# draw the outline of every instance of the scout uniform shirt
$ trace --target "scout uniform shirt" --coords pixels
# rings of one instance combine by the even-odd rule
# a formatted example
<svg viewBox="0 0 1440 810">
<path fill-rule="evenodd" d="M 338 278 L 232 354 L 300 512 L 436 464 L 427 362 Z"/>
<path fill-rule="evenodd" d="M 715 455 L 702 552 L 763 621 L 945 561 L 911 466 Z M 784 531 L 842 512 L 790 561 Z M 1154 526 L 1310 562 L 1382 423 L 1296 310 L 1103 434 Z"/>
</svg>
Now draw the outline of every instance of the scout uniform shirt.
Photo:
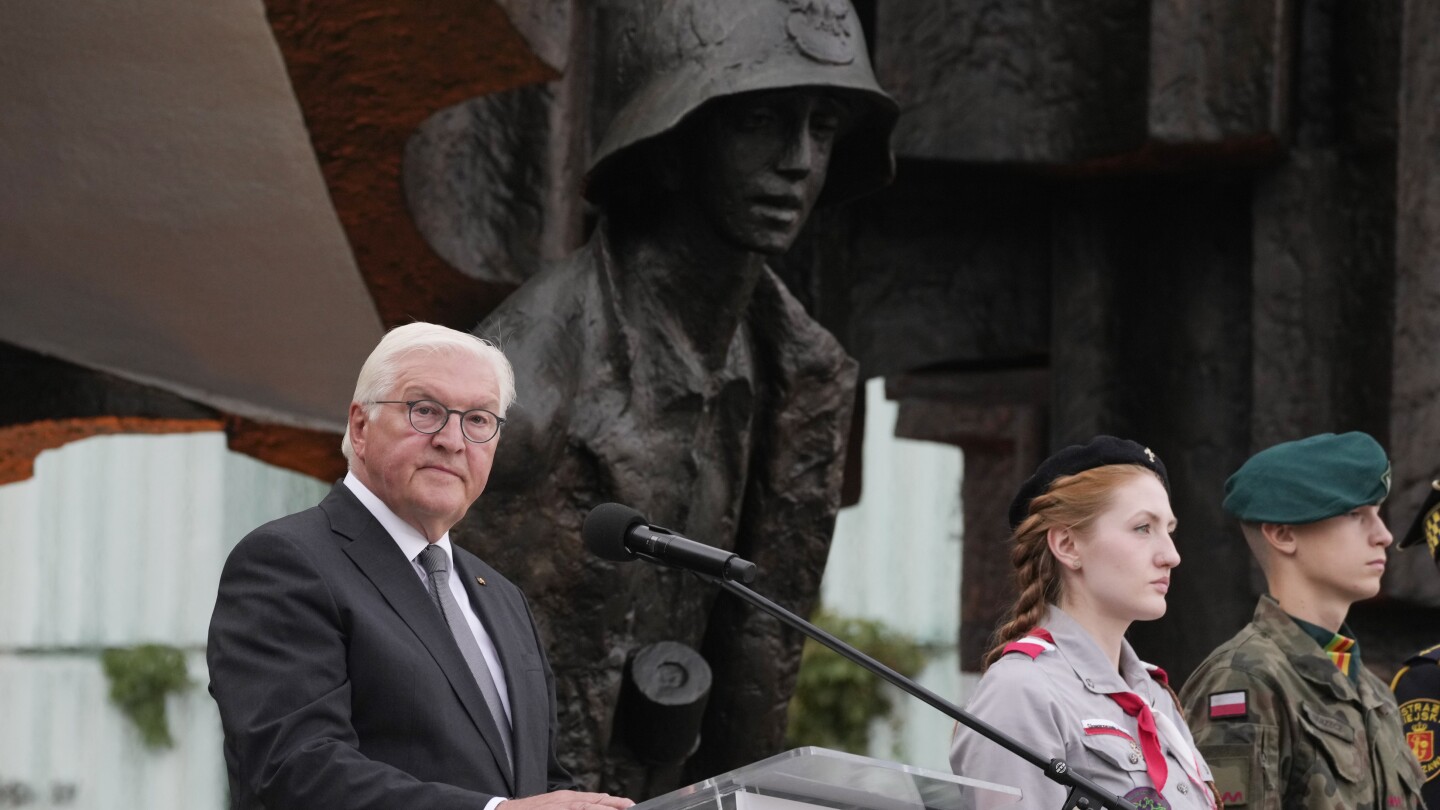
<svg viewBox="0 0 1440 810">
<path fill-rule="evenodd" d="M 1182 698 L 1200 750 L 1215 769 L 1217 785 L 1226 808 L 1323 808 L 1327 810 L 1382 810 L 1423 807 L 1420 795 L 1421 774 L 1405 740 L 1396 703 L 1382 681 L 1361 667 L 1354 683 L 1325 652 L 1270 596 L 1262 596 L 1250 624 L 1208 657 L 1186 683 Z"/>
<path fill-rule="evenodd" d="M 1410 748 L 1423 772 L 1424 782 L 1421 792 L 1429 808 L 1440 808 L 1440 754 L 1435 748 L 1440 739 L 1440 644 L 1418 653 L 1408 660 L 1392 682 L 1391 689 L 1399 705 L 1401 724 Z"/>
<path fill-rule="evenodd" d="M 1051 605 L 1039 628 L 1006 648 L 1006 653 L 986 671 L 966 709 L 1047 759 L 1063 758 L 1070 767 L 1110 793 L 1124 797 L 1143 810 L 1162 808 L 1209 810 L 1215 806 L 1207 783 L 1211 777 L 1169 692 L 1157 681 L 1164 674 L 1140 661 L 1127 641 L 1122 644 L 1118 673 L 1087 631 L 1058 607 Z M 951 750 L 951 767 L 960 775 L 1020 787 L 1026 808 L 1061 807 L 1066 790 L 1028 763 L 970 729 L 958 727 Z"/>
</svg>

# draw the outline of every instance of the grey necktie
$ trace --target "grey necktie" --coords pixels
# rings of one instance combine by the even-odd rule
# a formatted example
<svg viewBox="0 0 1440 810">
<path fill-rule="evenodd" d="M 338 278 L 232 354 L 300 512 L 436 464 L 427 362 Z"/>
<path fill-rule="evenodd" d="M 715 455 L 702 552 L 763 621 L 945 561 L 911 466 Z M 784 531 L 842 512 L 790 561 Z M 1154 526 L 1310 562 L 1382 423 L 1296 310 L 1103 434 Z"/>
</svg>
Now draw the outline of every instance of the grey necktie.
<svg viewBox="0 0 1440 810">
<path fill-rule="evenodd" d="M 449 587 L 449 560 L 445 550 L 431 543 L 417 556 L 419 561 L 428 574 L 432 594 L 441 613 L 447 622 L 461 652 L 481 690 L 488 708 L 500 732 L 507 762 L 513 767 L 510 738 L 511 727 L 492 675 L 475 637 Z"/>
</svg>

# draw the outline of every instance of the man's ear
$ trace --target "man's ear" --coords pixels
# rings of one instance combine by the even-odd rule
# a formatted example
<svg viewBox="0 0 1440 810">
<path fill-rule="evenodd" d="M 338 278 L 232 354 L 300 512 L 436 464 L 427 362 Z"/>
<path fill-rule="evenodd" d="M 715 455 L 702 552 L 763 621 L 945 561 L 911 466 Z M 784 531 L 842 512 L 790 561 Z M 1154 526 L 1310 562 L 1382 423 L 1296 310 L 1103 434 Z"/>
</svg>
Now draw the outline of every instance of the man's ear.
<svg viewBox="0 0 1440 810">
<path fill-rule="evenodd" d="M 362 459 L 369 419 L 365 409 L 361 404 L 352 402 L 349 409 L 348 418 L 348 425 L 351 444 L 356 460 Z"/>
<path fill-rule="evenodd" d="M 1298 545 L 1298 538 L 1293 525 L 1265 523 L 1261 525 L 1260 530 L 1266 544 L 1273 553 L 1282 556 L 1289 557 L 1295 555 Z"/>
<path fill-rule="evenodd" d="M 1047 533 L 1047 544 L 1051 553 L 1064 568 L 1074 568 L 1079 559 L 1074 534 L 1068 527 L 1051 527 Z"/>
</svg>

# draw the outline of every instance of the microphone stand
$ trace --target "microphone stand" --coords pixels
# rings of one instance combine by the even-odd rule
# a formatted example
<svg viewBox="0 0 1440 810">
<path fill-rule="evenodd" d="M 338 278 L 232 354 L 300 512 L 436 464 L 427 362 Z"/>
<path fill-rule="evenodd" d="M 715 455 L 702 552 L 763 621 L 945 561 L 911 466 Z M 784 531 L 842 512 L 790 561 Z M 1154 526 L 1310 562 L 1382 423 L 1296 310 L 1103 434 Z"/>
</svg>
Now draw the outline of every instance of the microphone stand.
<svg viewBox="0 0 1440 810">
<path fill-rule="evenodd" d="M 1110 794 L 1087 778 L 1073 771 L 1062 758 L 1046 760 L 1006 734 L 973 716 L 931 691 L 769 599 L 739 583 L 691 570 L 696 576 L 713 583 L 779 619 L 783 622 L 906 692 L 935 708 L 1042 770 L 1049 779 L 1068 789 L 1062 810 L 1137 810 L 1134 805 L 1120 797 Z M 668 564 L 643 554 L 636 554 L 644 559 L 664 565 Z"/>
</svg>

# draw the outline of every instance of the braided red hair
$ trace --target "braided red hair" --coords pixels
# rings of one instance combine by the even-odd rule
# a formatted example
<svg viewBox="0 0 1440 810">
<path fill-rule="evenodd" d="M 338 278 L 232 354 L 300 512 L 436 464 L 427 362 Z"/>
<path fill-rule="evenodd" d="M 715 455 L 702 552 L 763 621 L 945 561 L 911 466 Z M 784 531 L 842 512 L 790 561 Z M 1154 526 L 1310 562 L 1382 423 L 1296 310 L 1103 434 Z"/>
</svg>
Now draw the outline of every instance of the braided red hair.
<svg viewBox="0 0 1440 810">
<path fill-rule="evenodd" d="M 1111 494 L 1118 486 L 1138 474 L 1154 474 L 1151 470 L 1136 464 L 1118 464 L 1093 468 L 1074 475 L 1058 477 L 1046 491 L 1030 501 L 1028 515 L 1012 533 L 1012 563 L 1015 567 L 1018 597 L 992 637 L 992 646 L 983 658 L 982 670 L 987 668 L 1002 655 L 1005 646 L 1037 627 L 1049 605 L 1058 603 L 1061 596 L 1061 580 L 1058 562 L 1049 550 L 1048 535 L 1051 528 L 1083 529 L 1109 506 Z"/>
</svg>

